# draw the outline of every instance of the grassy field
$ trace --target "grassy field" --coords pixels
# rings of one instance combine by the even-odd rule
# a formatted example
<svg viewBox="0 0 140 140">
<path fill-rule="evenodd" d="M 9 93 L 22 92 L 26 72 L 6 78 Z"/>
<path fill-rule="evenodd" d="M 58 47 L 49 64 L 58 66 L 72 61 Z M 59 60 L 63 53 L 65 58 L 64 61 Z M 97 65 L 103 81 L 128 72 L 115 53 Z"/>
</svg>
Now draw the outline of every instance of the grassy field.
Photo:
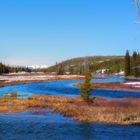
<svg viewBox="0 0 140 140">
<path fill-rule="evenodd" d="M 33 96 L 28 99 L 23 100 L 19 99 L 12 98 L 6 98 L 0 99 L 0 113 L 21 112 L 25 112 L 34 109 L 40 111 L 38 110 L 45 109 L 50 109 L 63 115 L 64 116 L 74 118 L 72 119 L 82 122 L 95 123 L 100 123 L 117 124 L 122 125 L 139 124 L 140 122 L 140 99 L 128 99 L 112 101 L 104 100 L 106 99 L 97 98 L 93 100 L 93 103 L 86 103 L 79 98 L 70 99 L 66 98 L 59 97 L 43 96 Z"/>
</svg>

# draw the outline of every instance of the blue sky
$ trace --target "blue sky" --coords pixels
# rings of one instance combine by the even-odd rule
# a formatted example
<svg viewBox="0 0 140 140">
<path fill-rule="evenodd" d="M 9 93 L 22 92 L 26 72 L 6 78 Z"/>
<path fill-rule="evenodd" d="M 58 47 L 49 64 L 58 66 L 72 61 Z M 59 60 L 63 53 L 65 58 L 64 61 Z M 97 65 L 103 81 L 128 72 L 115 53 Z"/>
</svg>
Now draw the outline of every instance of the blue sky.
<svg viewBox="0 0 140 140">
<path fill-rule="evenodd" d="M 42 64 L 53 65 L 56 61 L 59 62 L 70 58 L 83 56 L 104 55 L 123 55 L 127 49 L 131 52 L 135 50 L 140 51 L 140 24 L 135 24 L 138 20 L 137 13 L 132 0 L 1 0 L 0 3 L 0 60 L 5 63 L 13 65 L 31 65 Z"/>
</svg>

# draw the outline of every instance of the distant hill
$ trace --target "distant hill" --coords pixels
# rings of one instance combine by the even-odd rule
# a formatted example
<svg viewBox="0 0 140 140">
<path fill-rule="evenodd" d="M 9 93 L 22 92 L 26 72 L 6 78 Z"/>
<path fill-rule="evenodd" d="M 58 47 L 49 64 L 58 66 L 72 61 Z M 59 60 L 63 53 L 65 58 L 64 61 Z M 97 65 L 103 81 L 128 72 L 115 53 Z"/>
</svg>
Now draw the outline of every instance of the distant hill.
<svg viewBox="0 0 140 140">
<path fill-rule="evenodd" d="M 108 73 L 113 73 L 118 72 L 124 70 L 124 56 L 92 56 L 88 57 L 83 57 L 75 58 L 68 60 L 62 62 L 50 67 L 47 69 L 45 70 L 48 72 L 56 72 L 58 74 L 83 74 L 85 70 L 89 69 L 94 72 L 96 72 L 100 70 L 105 70 L 107 74 Z"/>
</svg>

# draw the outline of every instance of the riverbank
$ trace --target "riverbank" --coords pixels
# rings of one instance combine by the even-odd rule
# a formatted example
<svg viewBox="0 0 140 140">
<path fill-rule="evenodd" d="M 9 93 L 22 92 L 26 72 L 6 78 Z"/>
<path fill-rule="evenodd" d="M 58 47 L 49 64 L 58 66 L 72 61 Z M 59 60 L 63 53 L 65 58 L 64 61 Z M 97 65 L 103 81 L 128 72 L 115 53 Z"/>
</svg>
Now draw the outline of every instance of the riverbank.
<svg viewBox="0 0 140 140">
<path fill-rule="evenodd" d="M 117 91 L 121 91 L 136 92 L 140 92 L 140 83 L 132 82 L 127 82 L 125 83 L 93 83 L 92 86 L 93 89 L 108 90 Z"/>
<path fill-rule="evenodd" d="M 83 80 L 84 78 L 84 76 L 76 75 L 65 75 L 53 76 L 42 74 L 44 75 L 0 75 L 0 87 L 9 86 L 21 84 L 27 84 L 31 83 L 46 82 L 56 81 L 71 80 Z"/>
<path fill-rule="evenodd" d="M 107 100 L 99 98 L 94 99 L 93 103 L 89 103 L 89 104 L 84 102 L 79 98 L 74 98 L 72 99 L 60 97 L 42 96 L 33 96 L 28 99 L 23 100 L 19 99 L 13 99 L 9 98 L 0 99 L 0 113 L 22 112 L 25 112 L 31 110 L 35 110 L 39 113 L 40 109 L 50 109 L 55 112 L 57 112 L 63 115 L 63 116 L 70 117 L 80 122 L 93 123 L 103 123 L 121 125 L 125 125 L 140 124 L 140 99 L 128 99 L 112 101 Z"/>
<path fill-rule="evenodd" d="M 8 74 L 6 75 L 0 75 L 0 87 L 16 85 L 23 84 L 35 83 L 42 82 L 60 81 L 71 80 L 83 80 L 84 78 L 84 76 L 76 75 L 54 75 L 38 74 L 34 75 L 36 74 L 20 75 L 14 75 Z M 108 90 L 117 91 L 140 92 L 140 82 L 138 81 L 132 81 L 129 79 L 130 80 L 126 80 L 125 83 L 92 83 L 92 85 L 93 89 L 100 90 Z M 94 79 L 101 80 L 106 80 L 101 78 L 92 78 Z M 73 86 L 80 86 L 81 83 L 77 84 Z"/>
<path fill-rule="evenodd" d="M 93 123 L 103 123 L 121 125 L 125 125 L 140 124 L 140 99 L 131 99 L 115 100 L 111 101 L 100 98 L 96 98 L 93 102 L 88 104 L 88 103 L 83 102 L 80 98 L 67 98 L 61 97 L 41 96 L 32 96 L 27 99 L 21 100 L 22 99 L 10 98 L 1 98 L 0 101 L 0 113 L 22 112 L 25 112 L 31 110 L 37 110 L 38 115 L 41 109 L 50 109 L 63 115 L 63 116 L 70 117 L 80 122 Z M 37 80 L 38 76 L 33 79 L 33 77 L 25 77 L 23 78 L 28 78 L 27 80 L 18 78 L 12 76 L 12 80 L 14 77 L 14 80 L 4 81 L 0 82 L 0 86 L 9 86 L 17 84 L 23 84 L 39 82 L 55 81 L 66 80 L 81 80 L 85 77 L 79 76 L 48 76 L 44 76 L 40 76 L 47 79 L 38 79 Z M 114 90 L 123 90 L 121 89 L 128 90 L 128 89 L 132 90 L 132 87 L 130 88 L 131 85 L 124 83 L 120 84 L 114 83 L 95 83 L 92 85 L 94 89 L 100 89 L 101 87 L 107 90 L 111 89 Z M 124 85 L 129 87 L 124 87 Z M 122 87 L 119 85 L 123 85 Z"/>
<path fill-rule="evenodd" d="M 126 82 L 124 83 L 91 83 L 92 89 L 95 90 L 104 90 L 119 91 L 134 92 L 140 92 L 140 82 Z M 79 86 L 83 83 L 78 83 L 80 84 L 74 84 L 73 86 L 81 87 Z"/>
</svg>

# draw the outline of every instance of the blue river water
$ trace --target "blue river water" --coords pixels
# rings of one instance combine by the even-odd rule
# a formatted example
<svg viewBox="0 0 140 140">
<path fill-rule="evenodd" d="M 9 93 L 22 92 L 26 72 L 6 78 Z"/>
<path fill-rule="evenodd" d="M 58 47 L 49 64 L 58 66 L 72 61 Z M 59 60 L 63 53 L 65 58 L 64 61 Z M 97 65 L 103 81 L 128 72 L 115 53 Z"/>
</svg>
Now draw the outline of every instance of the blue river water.
<svg viewBox="0 0 140 140">
<path fill-rule="evenodd" d="M 71 98 L 80 96 L 79 95 L 79 89 L 71 85 L 82 82 L 81 80 L 76 80 L 74 81 L 64 81 L 50 82 L 40 83 L 36 83 L 21 85 L 17 85 L 6 87 L 0 88 L 0 96 L 3 96 L 3 94 L 8 93 L 15 92 L 19 94 L 24 95 L 19 97 L 21 98 L 28 98 L 29 96 L 36 95 L 43 95 L 58 96 Z M 92 90 L 90 94 L 92 95 L 90 96 L 101 97 L 108 99 L 114 99 L 131 98 L 140 98 L 140 93 L 132 92 L 115 91 L 99 90 Z M 123 78 L 119 78 L 113 77 L 113 78 L 102 80 L 92 80 L 93 84 L 95 81 L 96 83 L 107 82 L 117 82 L 121 83 L 125 81 L 124 80 Z"/>
<path fill-rule="evenodd" d="M 53 113 L 48 111 L 48 113 L 44 114 L 37 115 L 30 112 L 13 114 L 3 115 L 0 116 L 0 140 L 139 140 L 140 138 L 140 126 L 137 125 L 133 126 L 118 126 L 99 124 L 95 124 L 79 123 L 72 120 L 68 118 L 63 117 L 57 113 Z"/>
<path fill-rule="evenodd" d="M 52 112 L 49 110 L 43 110 L 38 113 L 37 109 L 32 111 L 23 113 L 13 113 L 0 115 L 0 140 L 140 140 L 140 125 L 126 126 L 119 126 L 102 124 L 82 123 L 77 122 L 69 118 L 64 117 L 57 113 Z M 79 89 L 71 85 L 76 83 L 83 82 L 79 81 L 61 81 L 57 82 L 35 83 L 22 85 L 18 85 L 7 87 L 0 88 L 0 95 L 11 92 L 16 92 L 25 95 L 20 98 L 26 98 L 32 95 L 43 95 L 60 96 L 64 97 L 71 98 L 79 96 Z M 103 97 L 109 99 L 119 99 L 129 97 L 136 98 L 140 98 L 140 93 L 126 92 L 107 91 L 101 90 L 95 90 L 91 92 L 91 96 L 98 96 Z M 124 79 L 120 78 L 111 78 L 107 80 L 94 80 L 91 82 L 124 82 Z"/>
</svg>

